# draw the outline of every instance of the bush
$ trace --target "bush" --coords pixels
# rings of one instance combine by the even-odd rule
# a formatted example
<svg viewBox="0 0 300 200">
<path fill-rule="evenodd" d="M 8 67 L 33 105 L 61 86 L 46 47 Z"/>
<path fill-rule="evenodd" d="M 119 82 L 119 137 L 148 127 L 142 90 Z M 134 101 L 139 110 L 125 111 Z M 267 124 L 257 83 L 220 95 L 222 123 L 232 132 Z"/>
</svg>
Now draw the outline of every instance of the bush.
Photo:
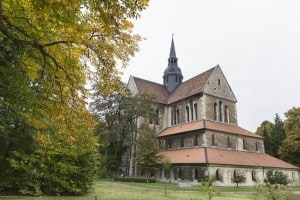
<svg viewBox="0 0 300 200">
<path fill-rule="evenodd" d="M 113 178 L 114 181 L 127 182 L 131 182 L 146 183 L 156 183 L 156 180 L 151 178 L 150 179 L 139 177 L 117 177 Z"/>
<path fill-rule="evenodd" d="M 273 185 L 278 184 L 282 185 L 286 185 L 288 184 L 287 175 L 286 175 L 282 172 L 281 171 L 277 171 L 277 170 L 273 172 L 271 169 L 270 171 L 268 171 L 266 175 L 268 177 L 263 181 L 266 183 Z"/>
</svg>

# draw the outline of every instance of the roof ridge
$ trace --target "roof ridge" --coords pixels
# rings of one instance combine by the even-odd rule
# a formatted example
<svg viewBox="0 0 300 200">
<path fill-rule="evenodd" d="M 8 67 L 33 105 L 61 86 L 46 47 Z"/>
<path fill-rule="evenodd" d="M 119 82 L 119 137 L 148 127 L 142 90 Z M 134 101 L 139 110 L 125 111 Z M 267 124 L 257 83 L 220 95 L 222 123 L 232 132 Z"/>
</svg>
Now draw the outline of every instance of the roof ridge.
<svg viewBox="0 0 300 200">
<path fill-rule="evenodd" d="M 157 85 L 165 87 L 163 86 L 165 85 L 152 81 L 151 81 L 141 78 L 134 76 L 132 76 L 133 78 L 142 80 L 143 81 L 150 82 L 148 83 L 153 83 Z"/>
<path fill-rule="evenodd" d="M 218 65 L 215 66 L 199 74 L 194 76 L 187 80 L 181 83 L 183 84 L 187 82 L 193 80 L 191 79 L 195 79 L 204 74 L 210 71 L 213 71 Z"/>
</svg>

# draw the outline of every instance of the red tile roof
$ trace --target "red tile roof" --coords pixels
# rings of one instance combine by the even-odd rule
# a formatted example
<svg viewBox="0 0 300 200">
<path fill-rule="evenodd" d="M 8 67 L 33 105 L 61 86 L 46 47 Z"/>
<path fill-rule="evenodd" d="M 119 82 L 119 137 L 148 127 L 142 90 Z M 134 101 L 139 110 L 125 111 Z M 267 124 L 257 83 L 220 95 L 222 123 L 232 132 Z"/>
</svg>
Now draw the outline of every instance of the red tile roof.
<svg viewBox="0 0 300 200">
<path fill-rule="evenodd" d="M 176 88 L 176 89 L 171 95 L 168 102 L 170 104 L 186 98 L 202 92 L 203 87 L 207 81 L 211 74 L 215 68 L 215 67 L 212 68 L 188 80 L 184 82 Z"/>
<path fill-rule="evenodd" d="M 170 159 L 171 163 L 176 164 L 216 164 L 225 165 L 246 166 L 271 167 L 274 168 L 299 169 L 298 167 L 278 159 L 267 154 L 251 152 L 230 150 L 213 148 L 208 148 L 200 147 L 202 148 L 185 149 L 165 151 L 159 153 L 159 155 L 162 155 Z M 205 148 L 206 150 L 206 156 L 205 153 Z M 204 158 L 207 157 L 207 160 Z"/>
<path fill-rule="evenodd" d="M 174 103 L 175 102 L 181 100 L 199 93 L 202 92 L 203 87 L 206 82 L 210 76 L 215 67 L 210 69 L 205 72 L 198 75 L 186 81 L 179 85 L 173 93 L 169 95 L 169 94 L 165 86 L 160 84 L 139 78 L 135 77 L 133 77 L 139 93 L 149 96 L 155 101 L 159 103 L 166 104 Z"/>
<path fill-rule="evenodd" d="M 150 97 L 153 101 L 164 104 L 167 104 L 168 102 L 169 95 L 167 89 L 163 85 L 149 81 L 135 77 L 133 77 L 137 87 L 138 91 L 142 94 Z"/>
<path fill-rule="evenodd" d="M 244 129 L 236 125 L 221 123 L 208 120 L 199 120 L 201 121 L 197 121 L 180 125 L 170 127 L 165 129 L 159 133 L 158 137 L 162 137 L 181 133 L 193 131 L 195 130 L 206 129 L 224 132 L 234 134 L 242 135 L 251 137 L 262 138 L 262 137 Z"/>
</svg>

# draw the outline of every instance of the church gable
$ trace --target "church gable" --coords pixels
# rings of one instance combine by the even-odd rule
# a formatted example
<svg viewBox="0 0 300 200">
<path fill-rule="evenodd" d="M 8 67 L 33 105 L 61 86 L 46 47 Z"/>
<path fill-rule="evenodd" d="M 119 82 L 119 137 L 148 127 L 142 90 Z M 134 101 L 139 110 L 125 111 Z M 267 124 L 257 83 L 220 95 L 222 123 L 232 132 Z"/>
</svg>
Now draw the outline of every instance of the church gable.
<svg viewBox="0 0 300 200">
<path fill-rule="evenodd" d="M 203 89 L 203 93 L 207 94 L 221 98 L 229 100 L 235 102 L 237 102 L 237 100 L 235 96 L 220 67 L 217 65 L 214 69 L 206 83 Z"/>
</svg>

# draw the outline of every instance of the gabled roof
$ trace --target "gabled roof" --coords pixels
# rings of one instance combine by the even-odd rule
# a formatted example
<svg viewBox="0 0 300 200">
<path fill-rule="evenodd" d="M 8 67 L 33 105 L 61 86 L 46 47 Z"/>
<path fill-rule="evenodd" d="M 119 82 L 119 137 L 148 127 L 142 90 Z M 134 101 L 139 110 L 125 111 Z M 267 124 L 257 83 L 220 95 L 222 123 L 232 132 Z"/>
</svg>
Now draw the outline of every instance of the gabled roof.
<svg viewBox="0 0 300 200">
<path fill-rule="evenodd" d="M 142 79 L 141 78 L 133 77 L 138 90 L 140 94 L 142 94 L 148 96 L 154 101 L 158 103 L 167 104 L 168 102 L 169 95 L 167 90 L 166 90 L 165 86 L 157 83 Z"/>
<path fill-rule="evenodd" d="M 201 147 L 199 148 L 185 149 L 165 151 L 159 153 L 159 155 L 162 155 L 166 157 L 170 160 L 172 164 L 209 164 L 230 165 L 241 166 L 262 167 L 280 168 L 291 169 L 299 169 L 298 167 L 278 159 L 267 154 L 251 152 L 231 150 L 222 149 L 214 148 Z"/>
<path fill-rule="evenodd" d="M 262 138 L 262 137 L 244 129 L 236 125 L 223 123 L 207 120 L 199 120 L 201 121 L 196 121 L 189 123 L 187 123 L 180 125 L 169 127 L 165 129 L 159 133 L 158 137 L 162 137 L 193 131 L 197 130 L 206 129 L 224 132 L 234 134 L 242 135 L 250 137 Z"/>
<path fill-rule="evenodd" d="M 199 93 L 203 91 L 203 87 L 207 81 L 215 67 L 214 67 L 184 82 L 178 86 L 174 92 L 170 95 L 168 103 L 170 104 L 175 102 L 181 100 Z"/>
<path fill-rule="evenodd" d="M 164 85 L 153 82 L 139 78 L 135 77 L 133 77 L 138 90 L 140 94 L 146 95 L 150 97 L 155 101 L 158 103 L 166 104 L 170 104 L 175 102 L 186 98 L 202 92 L 203 88 L 203 87 L 210 76 L 215 67 L 214 67 L 184 82 L 178 86 L 172 94 L 169 94 L 167 90 Z"/>
</svg>

